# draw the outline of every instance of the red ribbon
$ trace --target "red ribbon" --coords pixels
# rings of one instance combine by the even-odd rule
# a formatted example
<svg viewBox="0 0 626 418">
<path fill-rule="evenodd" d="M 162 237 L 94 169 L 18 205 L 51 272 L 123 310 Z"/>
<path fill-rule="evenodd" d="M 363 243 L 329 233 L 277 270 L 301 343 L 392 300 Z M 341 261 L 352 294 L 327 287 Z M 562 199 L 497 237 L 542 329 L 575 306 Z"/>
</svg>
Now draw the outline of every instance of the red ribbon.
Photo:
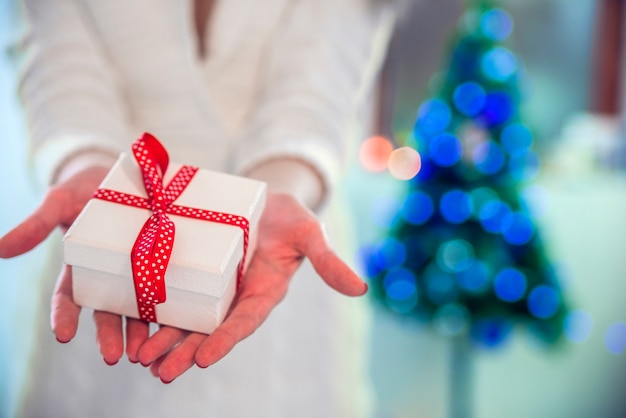
<svg viewBox="0 0 626 418">
<path fill-rule="evenodd" d="M 169 157 L 163 145 L 152 135 L 144 133 L 142 137 L 135 141 L 132 146 L 134 156 L 141 170 L 147 198 L 107 189 L 97 189 L 93 198 L 150 210 L 152 214 L 144 224 L 134 244 L 130 254 L 133 278 L 139 315 L 140 319 L 157 323 L 155 305 L 166 302 L 165 275 L 174 243 L 175 226 L 168 216 L 170 214 L 208 221 L 221 223 L 240 227 L 243 232 L 243 256 L 238 266 L 237 277 L 237 285 L 241 283 L 248 243 L 249 229 L 249 221 L 242 216 L 175 205 L 174 201 L 178 198 L 189 184 L 199 168 L 183 165 L 167 186 L 163 187 L 163 178 L 169 163 Z"/>
</svg>

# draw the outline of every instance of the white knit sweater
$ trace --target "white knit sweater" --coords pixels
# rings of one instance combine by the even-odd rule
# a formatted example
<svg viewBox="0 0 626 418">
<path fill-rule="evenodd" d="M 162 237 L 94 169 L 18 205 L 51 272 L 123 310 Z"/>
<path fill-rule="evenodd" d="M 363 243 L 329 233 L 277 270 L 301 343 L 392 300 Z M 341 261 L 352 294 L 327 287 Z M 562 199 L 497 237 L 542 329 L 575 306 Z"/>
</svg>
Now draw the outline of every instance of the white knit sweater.
<svg viewBox="0 0 626 418">
<path fill-rule="evenodd" d="M 317 170 L 329 189 L 339 171 L 347 142 L 346 134 L 375 73 L 391 24 L 391 16 L 379 0 L 217 0 L 208 31 L 207 58 L 198 59 L 191 0 L 23 0 L 27 22 L 20 93 L 24 104 L 41 179 L 48 182 L 64 162 L 91 150 L 104 157 L 125 150 L 142 131 L 150 131 L 164 142 L 174 161 L 225 171 L 242 172 L 266 159 L 289 156 L 303 159 Z M 95 346 L 92 320 L 83 314 L 77 337 L 67 346 L 58 344 L 50 333 L 47 318 L 48 301 L 60 257 L 56 254 L 56 265 L 50 266 L 39 290 L 43 298 L 28 382 L 20 408 L 20 417 L 282 417 L 364 417 L 367 412 L 365 370 L 355 368 L 361 352 L 358 328 L 344 311 L 357 302 L 334 294 L 306 265 L 293 280 L 288 295 L 256 333 L 237 346 L 224 360 L 206 370 L 194 368 L 167 387 L 150 376 L 148 371 L 123 359 L 114 368 L 104 365 Z"/>
</svg>

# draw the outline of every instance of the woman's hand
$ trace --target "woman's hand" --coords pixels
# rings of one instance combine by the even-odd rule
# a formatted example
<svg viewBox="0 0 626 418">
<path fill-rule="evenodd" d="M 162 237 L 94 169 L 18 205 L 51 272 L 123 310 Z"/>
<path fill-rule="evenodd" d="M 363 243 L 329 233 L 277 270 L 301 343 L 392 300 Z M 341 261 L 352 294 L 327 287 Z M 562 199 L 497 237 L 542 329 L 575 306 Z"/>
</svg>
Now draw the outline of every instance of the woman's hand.
<svg viewBox="0 0 626 418">
<path fill-rule="evenodd" d="M 68 176 L 49 189 L 40 205 L 31 215 L 0 239 L 0 258 L 14 257 L 27 252 L 42 242 L 58 226 L 65 232 L 74 221 L 93 194 L 109 170 L 105 167 L 92 167 L 82 169 Z M 68 342 L 75 336 L 78 325 L 80 307 L 74 303 L 72 296 L 72 284 L 71 269 L 67 266 L 63 266 L 52 297 L 51 306 L 51 327 L 57 339 L 61 342 Z M 98 339 L 104 360 L 110 364 L 117 362 L 123 353 L 123 345 L 119 341 L 107 339 L 110 329 L 121 323 L 121 316 L 97 311 L 93 314 L 98 328 Z M 137 321 L 129 319 L 128 327 L 132 329 Z"/>
<path fill-rule="evenodd" d="M 147 324 L 133 324 L 132 334 L 127 331 L 127 353 L 131 361 L 139 361 L 145 366 L 150 365 L 152 373 L 166 383 L 175 379 L 195 364 L 201 367 L 208 367 L 223 358 L 237 343 L 253 333 L 263 322 L 272 310 L 285 296 L 291 278 L 306 256 L 320 276 L 332 289 L 349 296 L 361 296 L 367 291 L 367 286 L 330 248 L 317 217 L 290 195 L 268 192 L 266 207 L 259 222 L 257 249 L 246 272 L 235 300 L 225 321 L 210 335 L 189 332 L 164 325 L 148 339 Z M 100 328 L 99 337 L 110 342 L 117 340 L 116 346 L 122 342 L 121 325 L 118 331 L 110 334 Z"/>
</svg>

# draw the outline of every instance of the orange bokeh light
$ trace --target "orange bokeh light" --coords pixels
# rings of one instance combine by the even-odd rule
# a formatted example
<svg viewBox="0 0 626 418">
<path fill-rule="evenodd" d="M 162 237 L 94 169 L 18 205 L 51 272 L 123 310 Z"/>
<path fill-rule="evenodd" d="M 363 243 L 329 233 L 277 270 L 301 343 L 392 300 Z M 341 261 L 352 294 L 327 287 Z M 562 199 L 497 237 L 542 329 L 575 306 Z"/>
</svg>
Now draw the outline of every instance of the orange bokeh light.
<svg viewBox="0 0 626 418">
<path fill-rule="evenodd" d="M 394 148 L 392 143 L 387 138 L 380 136 L 373 136 L 364 141 L 360 147 L 359 156 L 359 160 L 362 166 L 367 170 L 375 172 L 385 171 L 387 168 L 387 161 Z"/>
</svg>

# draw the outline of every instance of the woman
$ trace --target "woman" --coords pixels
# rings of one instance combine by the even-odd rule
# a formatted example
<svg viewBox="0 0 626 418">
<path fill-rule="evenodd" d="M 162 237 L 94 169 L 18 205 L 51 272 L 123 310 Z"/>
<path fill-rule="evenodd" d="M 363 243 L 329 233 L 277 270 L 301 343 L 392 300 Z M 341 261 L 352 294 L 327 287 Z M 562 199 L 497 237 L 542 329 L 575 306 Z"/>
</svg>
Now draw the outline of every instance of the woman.
<svg viewBox="0 0 626 418">
<path fill-rule="evenodd" d="M 167 1 L 23 0 L 27 26 L 20 94 L 24 103 L 40 177 L 52 185 L 38 210 L 0 240 L 0 257 L 10 257 L 27 251 L 43 240 L 55 227 L 67 228 L 94 191 L 115 159 L 143 130 L 153 133 L 166 145 L 172 160 L 261 179 L 269 184 L 268 204 L 259 225 L 259 245 L 229 318 L 211 337 L 164 326 L 150 336 L 147 324 L 126 317 L 124 342 L 123 317 L 103 312 L 93 312 L 98 347 L 106 365 L 117 364 L 125 351 L 130 362 L 149 366 L 152 373 L 170 386 L 148 379 L 141 367 L 123 362 L 112 369 L 94 361 L 87 321 L 81 321 L 81 331 L 76 337 L 80 308 L 71 301 L 71 272 L 64 266 L 53 293 L 51 323 L 56 339 L 71 346 L 61 346 L 41 336 L 34 358 L 32 379 L 20 407 L 20 416 L 236 416 L 364 416 L 363 385 L 346 364 L 346 328 L 333 296 L 306 266 L 281 305 L 291 278 L 305 256 L 324 281 L 339 292 L 353 296 L 363 295 L 367 287 L 329 248 L 313 210 L 323 207 L 339 174 L 350 128 L 372 81 L 391 22 L 386 5 L 364 0 L 269 0 L 254 3 L 246 0 L 178 2 Z M 268 323 L 258 328 L 275 306 Z"/>
</svg>

